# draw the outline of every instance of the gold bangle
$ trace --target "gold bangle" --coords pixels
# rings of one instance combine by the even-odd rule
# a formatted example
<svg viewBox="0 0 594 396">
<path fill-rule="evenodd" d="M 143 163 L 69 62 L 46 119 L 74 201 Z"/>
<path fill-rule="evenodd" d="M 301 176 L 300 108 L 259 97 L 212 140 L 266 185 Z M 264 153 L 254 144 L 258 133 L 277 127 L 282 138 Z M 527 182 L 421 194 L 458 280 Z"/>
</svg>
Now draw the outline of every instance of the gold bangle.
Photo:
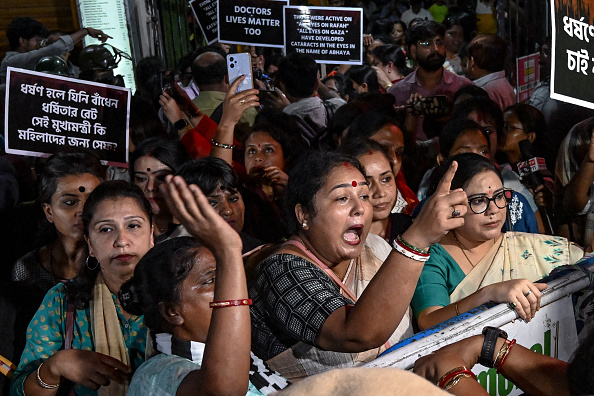
<svg viewBox="0 0 594 396">
<path fill-rule="evenodd" d="M 463 378 L 473 378 L 470 374 L 466 373 L 460 373 L 454 377 L 444 385 L 443 390 L 447 391 L 459 383 L 459 381 Z"/>
<path fill-rule="evenodd" d="M 394 85 L 390 83 L 391 84 L 387 84 L 385 88 L 386 91 L 392 87 Z"/>
<path fill-rule="evenodd" d="M 458 301 L 456 302 L 455 302 L 454 306 L 455 308 L 456 316 L 459 316 L 460 314 L 458 304 L 459 301 Z"/>
</svg>

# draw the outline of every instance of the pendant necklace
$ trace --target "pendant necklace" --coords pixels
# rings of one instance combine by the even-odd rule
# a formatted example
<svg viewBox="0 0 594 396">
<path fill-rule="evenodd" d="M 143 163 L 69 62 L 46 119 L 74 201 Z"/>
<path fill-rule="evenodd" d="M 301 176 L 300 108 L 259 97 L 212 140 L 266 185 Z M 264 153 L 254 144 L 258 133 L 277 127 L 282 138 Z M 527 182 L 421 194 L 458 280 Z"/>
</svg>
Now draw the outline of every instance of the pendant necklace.
<svg viewBox="0 0 594 396">
<path fill-rule="evenodd" d="M 452 231 L 452 235 L 453 235 L 455 241 L 461 250 L 463 254 L 469 263 L 470 263 L 473 269 L 475 266 L 469 258 L 466 253 L 465 250 L 457 238 L 455 233 L 456 232 Z"/>
</svg>

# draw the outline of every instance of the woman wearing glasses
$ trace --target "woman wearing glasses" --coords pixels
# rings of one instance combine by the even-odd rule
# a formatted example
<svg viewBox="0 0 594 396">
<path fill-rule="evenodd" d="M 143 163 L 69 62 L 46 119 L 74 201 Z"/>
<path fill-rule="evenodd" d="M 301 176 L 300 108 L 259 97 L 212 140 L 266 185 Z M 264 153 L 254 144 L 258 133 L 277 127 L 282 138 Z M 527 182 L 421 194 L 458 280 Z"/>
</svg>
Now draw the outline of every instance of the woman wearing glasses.
<svg viewBox="0 0 594 396">
<path fill-rule="evenodd" d="M 447 233 L 439 243 L 432 246 L 430 258 L 424 266 L 411 304 L 420 328 L 425 329 L 490 301 L 510 304 L 522 319 L 530 321 L 540 307 L 541 291 L 546 288 L 546 284 L 533 282 L 549 274 L 553 268 L 577 261 L 584 253 L 580 248 L 571 244 L 564 238 L 544 235 L 515 232 L 502 233 L 501 228 L 506 219 L 507 207 L 512 196 L 512 191 L 503 187 L 501 175 L 490 160 L 476 154 L 466 153 L 450 157 L 442 166 L 445 170 L 453 160 L 458 162 L 458 170 L 451 184 L 451 190 L 464 189 L 468 198 L 467 210 L 464 216 L 464 225 Z M 460 216 L 460 208 L 452 207 L 452 217 Z"/>
</svg>

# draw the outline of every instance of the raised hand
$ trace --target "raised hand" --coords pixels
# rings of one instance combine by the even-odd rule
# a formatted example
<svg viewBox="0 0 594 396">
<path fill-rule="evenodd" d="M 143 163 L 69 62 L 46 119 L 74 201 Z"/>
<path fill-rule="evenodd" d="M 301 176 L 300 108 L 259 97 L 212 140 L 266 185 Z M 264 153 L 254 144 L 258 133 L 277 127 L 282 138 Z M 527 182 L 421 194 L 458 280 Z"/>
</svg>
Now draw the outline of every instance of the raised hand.
<svg viewBox="0 0 594 396">
<path fill-rule="evenodd" d="M 236 93 L 236 91 L 242 81 L 244 80 L 245 76 L 241 76 L 234 81 L 231 85 L 225 97 L 223 104 L 223 113 L 220 125 L 221 124 L 229 124 L 236 125 L 239 121 L 243 113 L 250 108 L 260 106 L 257 89 L 251 89 Z"/>
<path fill-rule="evenodd" d="M 159 102 L 163 109 L 163 114 L 167 117 L 170 122 L 174 124 L 181 119 L 185 117 L 183 112 L 177 103 L 167 92 L 163 92 L 160 97 Z"/>
<path fill-rule="evenodd" d="M 440 182 L 435 192 L 427 201 L 424 205 L 420 213 L 411 226 L 402 237 L 417 247 L 426 248 L 436 243 L 446 234 L 451 230 L 464 225 L 464 221 L 463 217 L 467 210 L 467 194 L 461 189 L 450 191 L 452 181 L 456 172 L 458 164 L 455 160 L 447 170 Z"/>
<path fill-rule="evenodd" d="M 86 29 L 89 35 L 90 36 L 97 39 L 102 42 L 106 42 L 108 40 L 106 39 L 111 39 L 113 38 L 102 31 L 101 30 L 88 27 Z"/>
</svg>

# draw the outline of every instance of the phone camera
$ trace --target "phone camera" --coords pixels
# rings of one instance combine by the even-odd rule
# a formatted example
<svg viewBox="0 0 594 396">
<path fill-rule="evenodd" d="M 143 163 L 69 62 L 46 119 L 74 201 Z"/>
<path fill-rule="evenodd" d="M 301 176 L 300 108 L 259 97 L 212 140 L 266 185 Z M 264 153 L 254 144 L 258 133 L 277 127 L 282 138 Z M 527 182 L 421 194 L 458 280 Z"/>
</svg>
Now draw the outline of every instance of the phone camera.
<svg viewBox="0 0 594 396">
<path fill-rule="evenodd" d="M 230 67 L 232 69 L 236 66 L 234 64 L 230 64 L 229 68 Z"/>
<path fill-rule="evenodd" d="M 231 57 L 229 58 L 232 63 L 234 60 L 234 59 L 235 58 Z"/>
</svg>

